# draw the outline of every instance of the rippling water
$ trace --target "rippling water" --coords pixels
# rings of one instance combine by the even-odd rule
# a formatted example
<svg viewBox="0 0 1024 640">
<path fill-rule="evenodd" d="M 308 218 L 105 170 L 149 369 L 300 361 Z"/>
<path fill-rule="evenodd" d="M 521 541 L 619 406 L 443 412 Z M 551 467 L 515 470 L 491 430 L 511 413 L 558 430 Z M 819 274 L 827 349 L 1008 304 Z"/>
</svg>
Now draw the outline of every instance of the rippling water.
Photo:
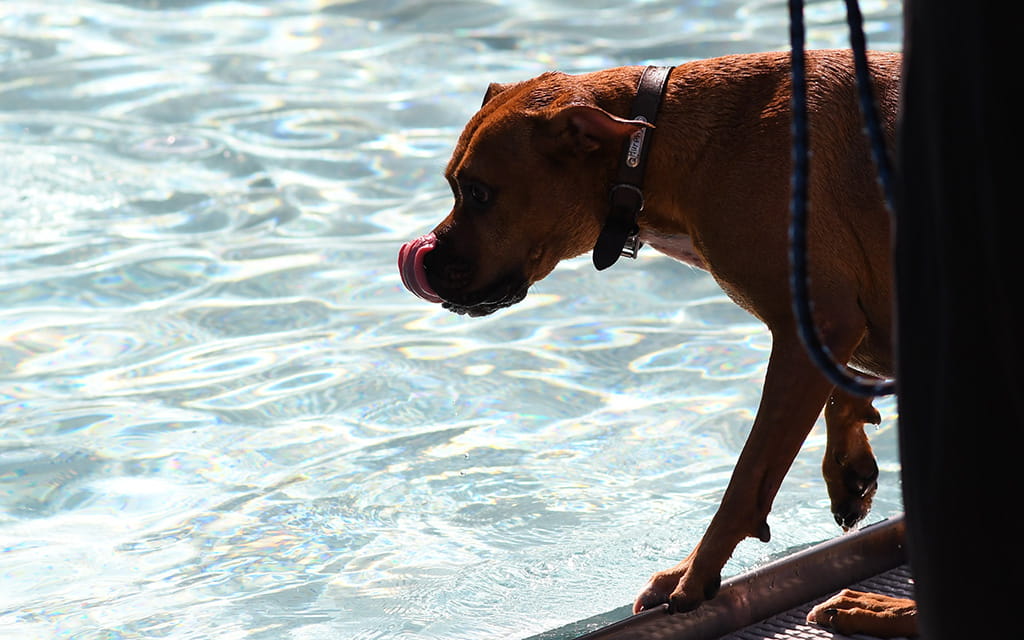
<svg viewBox="0 0 1024 640">
<path fill-rule="evenodd" d="M 398 244 L 429 229 L 451 206 L 441 172 L 457 134 L 490 81 L 522 79 L 552 68 L 581 71 L 621 64 L 663 62 L 786 47 L 787 18 L 782 0 L 740 2 L 397 0 L 301 2 L 14 0 L 0 5 L 0 301 L 0 638 L 445 639 L 521 638 L 626 604 L 652 571 L 678 560 L 695 543 L 717 504 L 753 416 L 770 343 L 766 330 L 729 302 L 705 275 L 645 251 L 639 261 L 598 274 L 585 258 L 564 264 L 520 305 L 485 319 L 457 318 L 402 291 L 394 262 Z M 818 468 L 825 435 L 814 431 L 775 504 L 772 543 L 745 542 L 725 570 L 734 574 L 798 545 L 836 535 Z M 883 469 L 874 518 L 900 511 L 893 402 L 883 401 L 886 422 L 871 434 Z M 896 50 L 901 39 L 898 2 L 863 2 L 872 46 Z M 846 46 L 843 8 L 836 2 L 808 7 L 812 46 Z"/>
</svg>

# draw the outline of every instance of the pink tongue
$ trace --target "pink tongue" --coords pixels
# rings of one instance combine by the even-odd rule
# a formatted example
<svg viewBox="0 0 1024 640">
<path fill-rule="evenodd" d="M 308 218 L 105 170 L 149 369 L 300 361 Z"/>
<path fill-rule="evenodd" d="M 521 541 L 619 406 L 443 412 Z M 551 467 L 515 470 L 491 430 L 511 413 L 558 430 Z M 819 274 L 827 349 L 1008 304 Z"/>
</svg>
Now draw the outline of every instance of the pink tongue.
<svg viewBox="0 0 1024 640">
<path fill-rule="evenodd" d="M 436 238 L 432 232 L 409 242 L 403 244 L 399 252 L 398 267 L 405 287 L 414 294 L 421 298 L 430 302 L 439 303 L 443 300 L 434 292 L 427 280 L 424 265 L 424 256 L 435 248 Z"/>
</svg>

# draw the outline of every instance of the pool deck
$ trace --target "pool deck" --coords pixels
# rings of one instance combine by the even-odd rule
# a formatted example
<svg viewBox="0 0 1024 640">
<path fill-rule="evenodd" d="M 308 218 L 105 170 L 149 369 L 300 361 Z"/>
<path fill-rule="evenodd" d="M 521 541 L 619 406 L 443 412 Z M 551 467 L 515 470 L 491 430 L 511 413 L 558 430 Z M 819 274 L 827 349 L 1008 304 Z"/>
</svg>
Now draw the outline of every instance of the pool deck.
<svg viewBox="0 0 1024 640">
<path fill-rule="evenodd" d="M 905 524 L 901 515 L 816 545 L 724 582 L 718 595 L 692 613 L 671 615 L 663 608 L 643 612 L 595 629 L 586 621 L 537 636 L 531 640 L 577 639 L 582 640 L 752 640 L 775 638 L 798 640 L 805 638 L 845 639 L 851 638 L 805 621 L 806 614 L 815 605 L 845 587 L 904 597 L 912 597 L 913 586 L 905 551 Z M 857 640 L 864 640 L 869 636 L 857 635 Z"/>
</svg>

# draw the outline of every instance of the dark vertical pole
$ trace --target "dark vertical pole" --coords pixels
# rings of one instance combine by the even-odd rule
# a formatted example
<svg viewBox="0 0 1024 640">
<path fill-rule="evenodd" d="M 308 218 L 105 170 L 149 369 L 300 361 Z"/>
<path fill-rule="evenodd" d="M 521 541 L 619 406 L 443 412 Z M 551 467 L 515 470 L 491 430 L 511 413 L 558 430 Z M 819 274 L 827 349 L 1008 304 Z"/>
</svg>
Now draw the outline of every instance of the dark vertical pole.
<svg viewBox="0 0 1024 640">
<path fill-rule="evenodd" d="M 1024 177 L 1021 173 L 1023 105 L 1015 96 L 1024 77 L 1019 42 L 1024 34 L 1008 4 L 943 0 L 906 0 L 903 110 L 897 162 L 901 185 L 897 206 L 895 252 L 898 330 L 898 370 L 901 452 L 909 553 L 915 578 L 923 639 L 1008 638 L 1020 633 L 1019 597 L 1024 539 L 1016 520 L 1024 506 L 1024 311 L 1024 239 L 1019 232 L 1024 214 Z"/>
</svg>

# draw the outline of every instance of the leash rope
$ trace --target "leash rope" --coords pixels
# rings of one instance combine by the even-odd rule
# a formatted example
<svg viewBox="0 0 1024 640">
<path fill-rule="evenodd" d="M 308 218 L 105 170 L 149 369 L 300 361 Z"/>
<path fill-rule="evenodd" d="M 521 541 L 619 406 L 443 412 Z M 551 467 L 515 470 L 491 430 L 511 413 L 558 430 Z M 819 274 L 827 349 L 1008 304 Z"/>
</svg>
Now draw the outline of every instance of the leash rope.
<svg viewBox="0 0 1024 640">
<path fill-rule="evenodd" d="M 857 375 L 844 365 L 837 362 L 822 340 L 813 320 L 813 305 L 810 299 L 807 260 L 807 235 L 806 228 L 809 143 L 808 139 L 807 86 L 805 64 L 805 29 L 803 19 L 803 0 L 789 0 L 792 80 L 792 99 L 793 167 L 790 234 L 791 286 L 793 308 L 797 321 L 799 335 L 811 359 L 835 386 L 854 395 L 874 397 L 895 393 L 895 382 Z M 861 107 L 871 143 L 873 156 L 887 206 L 892 211 L 892 195 L 891 176 L 884 138 L 879 121 L 868 68 L 862 17 L 856 0 L 846 0 L 848 21 Z"/>
</svg>

